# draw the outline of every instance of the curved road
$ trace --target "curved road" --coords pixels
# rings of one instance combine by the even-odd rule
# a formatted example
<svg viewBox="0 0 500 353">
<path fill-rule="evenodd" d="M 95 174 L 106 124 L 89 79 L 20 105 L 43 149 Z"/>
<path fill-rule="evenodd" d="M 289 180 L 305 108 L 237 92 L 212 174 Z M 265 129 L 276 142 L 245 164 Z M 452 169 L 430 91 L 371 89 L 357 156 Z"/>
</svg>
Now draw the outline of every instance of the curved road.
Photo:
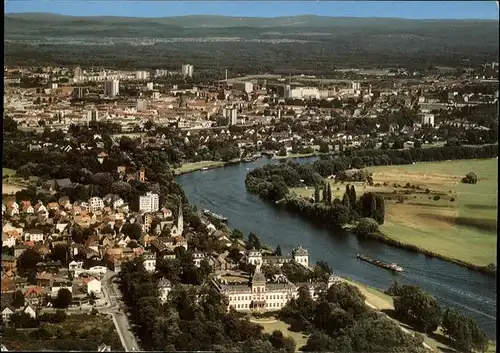
<svg viewBox="0 0 500 353">
<path fill-rule="evenodd" d="M 443 306 L 452 306 L 473 317 L 492 339 L 496 339 L 496 279 L 467 269 L 451 263 L 389 246 L 372 241 L 363 241 L 342 231 L 334 234 L 330 231 L 313 225 L 285 211 L 280 210 L 250 194 L 245 189 L 244 180 L 248 170 L 270 163 L 281 162 L 264 158 L 251 163 L 231 165 L 221 168 L 181 175 L 176 180 L 182 187 L 190 201 L 200 209 L 207 208 L 229 218 L 229 226 L 240 230 L 247 234 L 251 231 L 257 234 L 264 243 L 274 246 L 280 245 L 284 252 L 289 252 L 296 245 L 301 244 L 309 249 L 311 262 L 326 260 L 337 274 L 385 290 L 390 286 L 395 277 L 401 282 L 417 284 L 435 296 Z M 406 273 L 397 275 L 357 260 L 356 253 L 364 253 L 387 262 L 400 264 L 406 268 Z M 301 163 L 315 161 L 314 157 L 294 161 Z"/>
</svg>

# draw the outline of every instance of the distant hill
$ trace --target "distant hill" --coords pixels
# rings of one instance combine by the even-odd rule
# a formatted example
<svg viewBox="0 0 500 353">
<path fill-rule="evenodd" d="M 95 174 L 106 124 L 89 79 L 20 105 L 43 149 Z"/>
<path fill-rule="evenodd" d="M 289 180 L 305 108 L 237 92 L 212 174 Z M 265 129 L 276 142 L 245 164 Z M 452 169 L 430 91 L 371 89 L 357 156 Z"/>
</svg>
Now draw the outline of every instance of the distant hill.
<svg viewBox="0 0 500 353">
<path fill-rule="evenodd" d="M 197 56 L 199 67 L 217 67 L 221 65 L 232 67 L 259 67 L 267 73 L 279 66 L 283 70 L 293 68 L 315 72 L 321 69 L 361 64 L 398 66 L 410 62 L 418 67 L 440 62 L 443 66 L 460 64 L 465 59 L 480 62 L 498 60 L 498 48 L 499 44 L 498 21 L 490 20 L 414 20 L 390 18 L 348 18 L 308 15 L 288 17 L 262 18 L 197 15 L 178 17 L 148 18 L 118 17 L 82 17 L 40 13 L 4 14 L 4 31 L 5 61 L 13 63 L 36 62 L 35 58 L 44 62 L 74 63 L 80 60 L 109 65 L 137 65 L 166 67 L 161 61 L 193 60 Z"/>
</svg>

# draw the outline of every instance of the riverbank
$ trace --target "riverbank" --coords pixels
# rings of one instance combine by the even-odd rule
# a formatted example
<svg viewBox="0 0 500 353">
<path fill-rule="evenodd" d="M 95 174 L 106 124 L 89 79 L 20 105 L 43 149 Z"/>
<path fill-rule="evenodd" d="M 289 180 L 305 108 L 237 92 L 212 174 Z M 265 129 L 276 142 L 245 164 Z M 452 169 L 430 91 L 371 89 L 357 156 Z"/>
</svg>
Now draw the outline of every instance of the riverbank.
<svg viewBox="0 0 500 353">
<path fill-rule="evenodd" d="M 208 169 L 212 169 L 222 167 L 227 164 L 225 162 L 217 161 L 199 161 L 201 162 L 187 163 L 183 164 L 181 167 L 174 169 L 175 176 L 176 175 L 180 175 L 197 171 L 207 168 Z"/>
<path fill-rule="evenodd" d="M 322 154 L 321 152 L 315 151 L 315 152 L 303 154 L 289 154 L 285 156 L 274 155 L 272 158 L 278 160 L 292 159 L 299 158 L 306 158 L 318 156 Z"/>
<path fill-rule="evenodd" d="M 498 172 L 496 159 L 450 161 L 398 166 L 383 166 L 367 168 L 372 174 L 373 185 L 362 182 L 348 182 L 356 188 L 358 195 L 369 192 L 384 196 L 386 212 L 384 224 L 380 226 L 380 233 L 368 236 L 373 239 L 389 245 L 449 261 L 476 271 L 496 275 L 496 249 L 497 237 L 496 216 L 497 180 Z M 345 190 L 345 184 L 330 181 L 333 197 L 341 199 Z M 474 171 L 479 177 L 479 181 L 476 185 L 462 183 L 461 179 L 470 171 Z M 313 196 L 314 190 L 310 188 L 291 188 L 292 192 L 299 196 L 308 198 Z"/>
</svg>

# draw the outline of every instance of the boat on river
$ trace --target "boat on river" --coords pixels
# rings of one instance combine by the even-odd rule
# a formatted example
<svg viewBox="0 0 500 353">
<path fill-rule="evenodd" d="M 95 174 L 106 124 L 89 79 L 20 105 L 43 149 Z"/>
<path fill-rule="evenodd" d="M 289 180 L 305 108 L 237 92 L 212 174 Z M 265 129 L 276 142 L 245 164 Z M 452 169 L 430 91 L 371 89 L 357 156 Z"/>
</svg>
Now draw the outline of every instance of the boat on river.
<svg viewBox="0 0 500 353">
<path fill-rule="evenodd" d="M 379 260 L 374 259 L 366 255 L 362 254 L 357 254 L 357 259 L 374 265 L 385 269 L 391 270 L 398 273 L 403 272 L 404 268 L 394 263 L 390 264 Z"/>
<path fill-rule="evenodd" d="M 228 220 L 227 218 L 223 216 L 213 212 L 207 209 L 203 210 L 203 212 L 205 216 L 213 218 L 221 222 L 227 222 Z"/>
</svg>

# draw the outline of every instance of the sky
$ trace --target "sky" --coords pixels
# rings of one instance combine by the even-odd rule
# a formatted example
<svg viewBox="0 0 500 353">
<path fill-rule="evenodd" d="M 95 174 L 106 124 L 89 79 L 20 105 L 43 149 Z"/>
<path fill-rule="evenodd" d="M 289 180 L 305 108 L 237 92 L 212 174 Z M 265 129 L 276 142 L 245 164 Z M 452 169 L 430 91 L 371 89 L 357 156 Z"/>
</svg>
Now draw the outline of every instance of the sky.
<svg viewBox="0 0 500 353">
<path fill-rule="evenodd" d="M 496 1 L 400 1 L 344 1 L 273 1 L 215 1 L 156 1 L 152 2 L 140 0 L 134 1 L 114 0 L 110 1 L 70 0 L 65 1 L 49 0 L 6 0 L 5 13 L 44 12 L 78 16 L 102 16 L 151 17 L 161 17 L 195 15 L 216 15 L 258 17 L 268 17 L 289 16 L 311 14 L 338 17 L 384 17 L 418 19 L 499 19 L 499 10 Z"/>
</svg>

